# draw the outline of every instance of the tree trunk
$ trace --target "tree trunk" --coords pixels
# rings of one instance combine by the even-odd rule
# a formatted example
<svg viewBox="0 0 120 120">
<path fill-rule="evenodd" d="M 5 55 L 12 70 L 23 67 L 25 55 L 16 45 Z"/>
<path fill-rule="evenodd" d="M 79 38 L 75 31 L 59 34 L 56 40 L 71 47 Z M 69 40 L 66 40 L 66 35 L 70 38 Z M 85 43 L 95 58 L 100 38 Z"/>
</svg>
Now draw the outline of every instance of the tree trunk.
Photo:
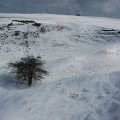
<svg viewBox="0 0 120 120">
<path fill-rule="evenodd" d="M 33 72 L 31 72 L 28 77 L 28 85 L 31 86 L 32 84 Z"/>
<path fill-rule="evenodd" d="M 28 84 L 30 87 L 32 84 L 32 77 L 29 77 Z"/>
</svg>

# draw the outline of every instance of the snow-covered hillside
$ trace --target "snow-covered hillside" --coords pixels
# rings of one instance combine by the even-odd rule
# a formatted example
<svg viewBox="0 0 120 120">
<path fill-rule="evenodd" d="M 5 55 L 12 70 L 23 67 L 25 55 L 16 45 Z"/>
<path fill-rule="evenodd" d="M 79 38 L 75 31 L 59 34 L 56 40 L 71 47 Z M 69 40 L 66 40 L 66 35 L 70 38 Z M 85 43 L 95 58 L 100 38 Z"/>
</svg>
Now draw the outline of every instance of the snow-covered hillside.
<svg viewBox="0 0 120 120">
<path fill-rule="evenodd" d="M 120 120 L 120 51 L 120 20 L 115 19 L 101 18 L 90 17 L 64 16 L 41 14 L 42 15 L 34 14 L 30 15 L 14 14 L 0 14 L 0 120 L 69 120 Z M 42 82 L 38 82 L 37 85 L 31 87 L 26 89 L 21 89 L 17 87 L 13 76 L 8 68 L 7 64 L 12 61 L 16 61 L 27 54 L 31 54 L 35 56 L 41 56 L 44 61 L 46 62 L 45 66 L 49 72 L 49 75 L 42 79 Z M 29 47 L 26 48 L 26 40 Z"/>
</svg>

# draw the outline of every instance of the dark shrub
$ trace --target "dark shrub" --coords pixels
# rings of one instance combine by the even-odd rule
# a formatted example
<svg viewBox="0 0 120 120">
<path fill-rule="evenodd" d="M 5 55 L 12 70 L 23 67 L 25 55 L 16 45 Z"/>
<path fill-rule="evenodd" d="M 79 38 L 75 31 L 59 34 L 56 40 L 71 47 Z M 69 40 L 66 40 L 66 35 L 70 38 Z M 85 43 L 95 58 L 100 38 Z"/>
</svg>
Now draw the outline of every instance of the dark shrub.
<svg viewBox="0 0 120 120">
<path fill-rule="evenodd" d="M 9 63 L 9 67 L 12 68 L 12 72 L 15 73 L 17 79 L 23 80 L 21 81 L 29 86 L 31 86 L 33 82 L 38 81 L 36 80 L 40 80 L 45 77 L 43 77 L 43 76 L 48 74 L 49 73 L 45 70 L 43 65 L 44 63 L 41 59 L 41 57 L 34 58 L 36 57 L 33 56 L 30 56 L 22 58 L 20 60 L 13 63 Z"/>
</svg>

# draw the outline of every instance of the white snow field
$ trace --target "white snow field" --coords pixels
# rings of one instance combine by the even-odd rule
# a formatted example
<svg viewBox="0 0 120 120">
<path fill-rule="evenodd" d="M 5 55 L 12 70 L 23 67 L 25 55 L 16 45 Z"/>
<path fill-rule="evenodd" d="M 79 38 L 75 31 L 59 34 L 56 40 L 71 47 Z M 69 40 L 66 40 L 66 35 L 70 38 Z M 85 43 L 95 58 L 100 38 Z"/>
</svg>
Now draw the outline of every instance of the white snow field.
<svg viewBox="0 0 120 120">
<path fill-rule="evenodd" d="M 38 14 L 25 14 L 27 15 L 19 14 L 0 14 L 0 120 L 120 120 L 120 20 L 107 18 L 91 17 L 83 17 L 58 15 Z M 10 70 L 7 65 L 9 63 L 17 60 L 23 57 L 28 54 L 36 56 L 41 56 L 44 61 L 46 62 L 45 67 L 49 71 L 49 75 L 45 77 L 41 81 L 29 88 L 20 89 L 16 84 L 14 76 L 10 72 Z M 27 40 L 29 44 L 29 50 L 27 50 L 25 43 Z M 45 29 L 41 31 L 41 25 Z M 38 24 L 41 23 L 42 25 Z"/>
</svg>

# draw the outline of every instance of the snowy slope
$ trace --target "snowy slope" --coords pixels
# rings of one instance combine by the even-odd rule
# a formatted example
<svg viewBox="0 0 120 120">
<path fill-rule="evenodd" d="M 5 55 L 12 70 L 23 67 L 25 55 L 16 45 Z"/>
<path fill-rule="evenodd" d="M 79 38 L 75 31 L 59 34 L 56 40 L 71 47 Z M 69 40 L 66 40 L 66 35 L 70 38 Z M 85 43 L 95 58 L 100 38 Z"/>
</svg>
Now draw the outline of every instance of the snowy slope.
<svg viewBox="0 0 120 120">
<path fill-rule="evenodd" d="M 68 120 L 120 120 L 120 71 L 120 20 L 115 19 L 88 17 L 64 16 L 41 14 L 42 15 L 35 14 L 29 15 L 31 14 L 22 15 L 24 14 L 0 14 L 0 120 Z M 24 56 L 29 53 L 38 56 L 42 56 L 43 60 L 45 60 L 46 64 L 45 66 L 49 72 L 49 76 L 46 76 L 42 81 L 37 83 L 37 85 L 27 89 L 19 89 L 14 81 L 13 75 L 9 73 L 9 70 L 7 66 L 7 63 L 14 61 Z M 45 32 L 40 31 L 40 27 L 34 26 L 34 22 L 38 23 L 42 23 L 45 29 Z M 27 20 L 32 22 L 27 23 L 19 22 L 23 20 Z M 26 40 L 29 44 L 29 50 L 26 46 Z"/>
</svg>

